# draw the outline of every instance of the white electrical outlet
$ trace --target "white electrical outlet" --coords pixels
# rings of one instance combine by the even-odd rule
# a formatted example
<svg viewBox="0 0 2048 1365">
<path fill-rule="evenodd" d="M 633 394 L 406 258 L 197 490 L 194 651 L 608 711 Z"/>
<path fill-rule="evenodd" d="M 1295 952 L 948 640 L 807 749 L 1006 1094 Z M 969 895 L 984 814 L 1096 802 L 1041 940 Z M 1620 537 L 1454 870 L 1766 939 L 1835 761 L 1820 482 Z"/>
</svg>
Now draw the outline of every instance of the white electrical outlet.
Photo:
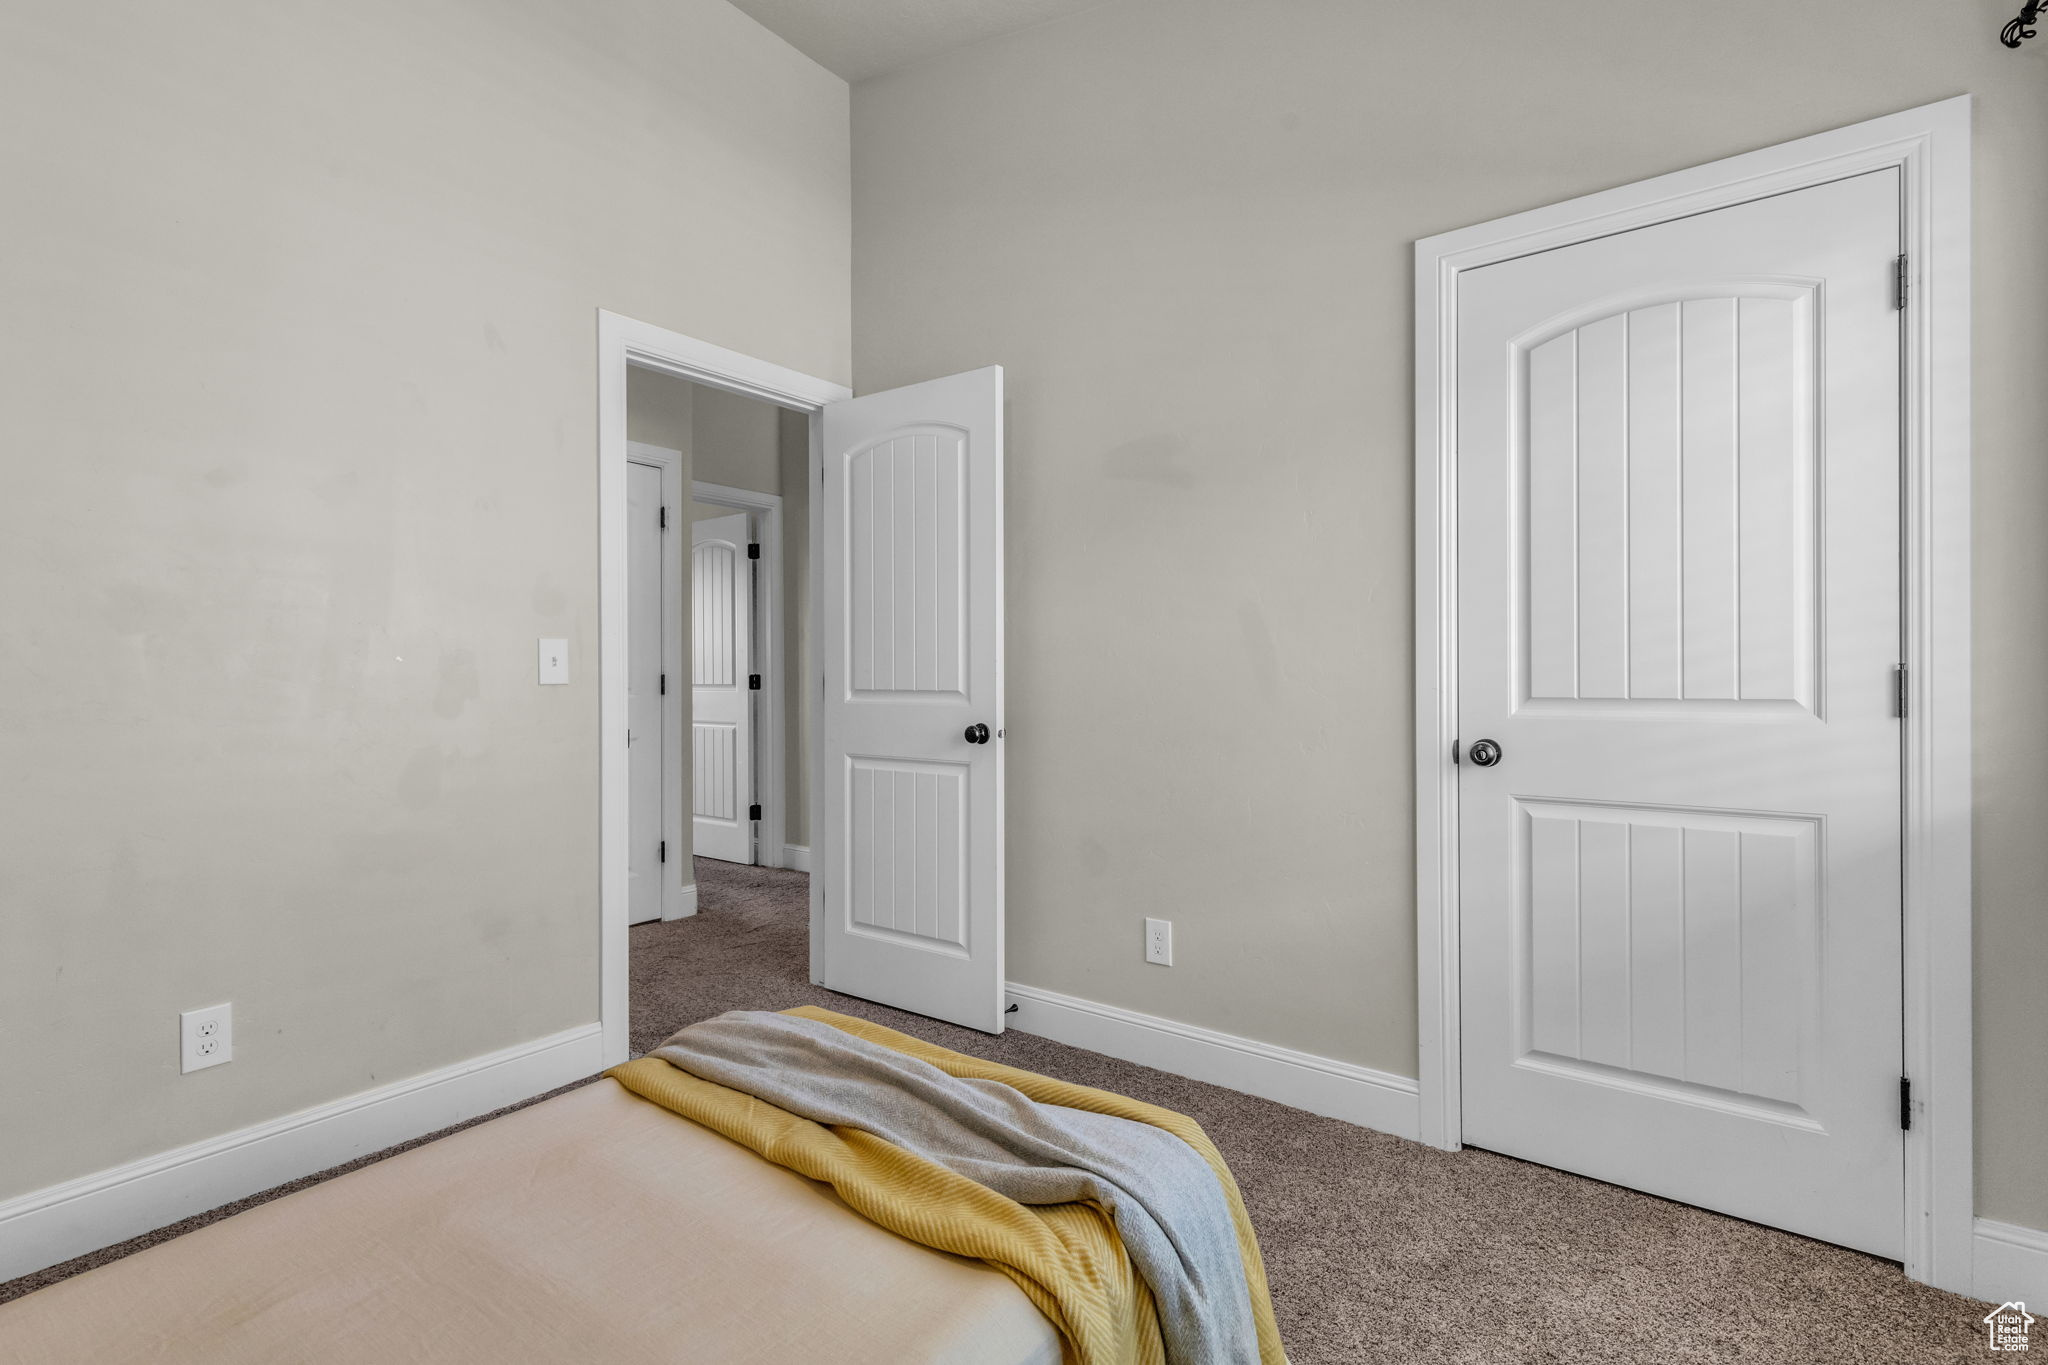
<svg viewBox="0 0 2048 1365">
<path fill-rule="evenodd" d="M 1172 966 L 1172 925 L 1170 921 L 1147 917 L 1145 921 L 1145 957 L 1147 962 L 1167 966 Z"/>
<path fill-rule="evenodd" d="M 232 1061 L 232 1004 L 225 1003 L 214 1006 L 180 1013 L 181 1072 L 188 1073 Z"/>
</svg>

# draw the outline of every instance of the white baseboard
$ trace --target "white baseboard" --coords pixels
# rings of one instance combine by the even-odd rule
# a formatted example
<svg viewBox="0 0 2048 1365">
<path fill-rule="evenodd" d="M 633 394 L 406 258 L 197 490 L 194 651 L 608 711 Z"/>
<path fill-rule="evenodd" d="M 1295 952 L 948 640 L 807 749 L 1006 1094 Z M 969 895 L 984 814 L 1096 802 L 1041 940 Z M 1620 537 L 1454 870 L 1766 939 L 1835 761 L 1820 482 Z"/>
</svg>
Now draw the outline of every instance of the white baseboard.
<svg viewBox="0 0 2048 1365">
<path fill-rule="evenodd" d="M 1975 1297 L 1995 1303 L 2026 1302 L 2038 1313 L 2048 1313 L 2048 1232 L 1979 1218 L 1974 1223 L 1973 1282 Z"/>
<path fill-rule="evenodd" d="M 1226 1087 L 1406 1138 L 1419 1138 L 1420 1114 L 1417 1081 L 1345 1062 L 1011 982 L 1005 989 L 1018 1010 L 1007 1018 L 1008 1027 L 1153 1068 Z"/>
<path fill-rule="evenodd" d="M 695 915 L 698 910 L 698 886 L 694 882 L 678 889 L 673 899 L 674 911 L 663 915 L 662 919 L 670 921 Z"/>
<path fill-rule="evenodd" d="M 592 1023 L 313 1108 L 0 1202 L 0 1281 L 8 1280 L 516 1102 L 602 1070 L 600 1025 Z"/>
<path fill-rule="evenodd" d="M 807 846 L 788 844 L 784 846 L 781 866 L 809 873 L 811 869 L 811 849 Z"/>
</svg>

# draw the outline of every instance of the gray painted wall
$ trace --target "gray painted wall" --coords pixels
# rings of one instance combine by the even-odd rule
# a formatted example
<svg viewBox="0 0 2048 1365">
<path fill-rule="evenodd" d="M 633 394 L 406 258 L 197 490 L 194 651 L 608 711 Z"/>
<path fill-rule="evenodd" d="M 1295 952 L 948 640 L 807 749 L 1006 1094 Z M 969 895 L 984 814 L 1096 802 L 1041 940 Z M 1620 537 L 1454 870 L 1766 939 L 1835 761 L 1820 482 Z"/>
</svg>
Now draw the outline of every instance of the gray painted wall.
<svg viewBox="0 0 2048 1365">
<path fill-rule="evenodd" d="M 1013 979 L 1410 1075 L 1415 1069 L 1412 812 L 1412 266 L 1414 239 L 1968 91 L 1978 95 L 1976 362 L 1980 1211 L 2048 1228 L 2048 989 L 2048 717 L 2039 700 L 2048 665 L 2048 384 L 2048 274 L 2040 248 L 2048 207 L 2048 40 L 2011 53 L 1995 42 L 2008 0 L 1880 0 L 1860 8 L 1754 0 L 1683 9 L 1617 0 L 1485 9 L 1327 0 L 1129 0 L 943 55 L 854 90 L 856 386 L 863 392 L 996 362 L 1008 370 L 1009 962 Z M 1173 969 L 1142 962 L 1139 921 L 1150 914 L 1177 922 Z"/>
<path fill-rule="evenodd" d="M 0 942 L 0 1198 L 47 1185 L 590 1022 L 597 1017 L 596 312 L 605 307 L 830 379 L 849 378 L 847 87 L 720 0 L 368 0 L 331 4 L 13 3 L 0 49 L 1 447 L 10 452 L 0 506 Z M 180 1077 L 176 1013 L 228 999 L 237 1013 L 233 1064 Z M 572 640 L 572 684 L 535 686 L 535 639 Z"/>
</svg>

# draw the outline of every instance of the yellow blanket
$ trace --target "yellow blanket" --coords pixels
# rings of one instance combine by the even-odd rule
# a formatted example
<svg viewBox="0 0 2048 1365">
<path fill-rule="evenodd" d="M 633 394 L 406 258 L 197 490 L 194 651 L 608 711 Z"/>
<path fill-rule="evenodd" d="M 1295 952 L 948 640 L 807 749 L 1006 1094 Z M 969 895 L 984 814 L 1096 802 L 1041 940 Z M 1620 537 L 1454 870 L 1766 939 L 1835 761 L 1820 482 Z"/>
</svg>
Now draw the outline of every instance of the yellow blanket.
<svg viewBox="0 0 2048 1365">
<path fill-rule="evenodd" d="M 1061 1332 L 1067 1365 L 1162 1365 L 1164 1352 L 1152 1298 L 1135 1275 L 1109 1217 L 1093 1203 L 1025 1207 L 967 1178 L 853 1128 L 822 1126 L 649 1057 L 614 1068 L 607 1073 L 630 1090 L 753 1150 L 769 1161 L 830 1185 L 847 1204 L 871 1221 L 919 1244 L 989 1263 L 1015 1281 Z M 1192 1118 L 1142 1102 L 953 1052 L 863 1020 L 808 1006 L 789 1010 L 926 1062 L 954 1076 L 1004 1082 L 1036 1101 L 1105 1114 L 1162 1127 L 1189 1144 L 1215 1171 L 1231 1208 L 1254 1310 L 1263 1365 L 1286 1365 L 1261 1257 L 1240 1193 L 1221 1155 Z"/>
</svg>

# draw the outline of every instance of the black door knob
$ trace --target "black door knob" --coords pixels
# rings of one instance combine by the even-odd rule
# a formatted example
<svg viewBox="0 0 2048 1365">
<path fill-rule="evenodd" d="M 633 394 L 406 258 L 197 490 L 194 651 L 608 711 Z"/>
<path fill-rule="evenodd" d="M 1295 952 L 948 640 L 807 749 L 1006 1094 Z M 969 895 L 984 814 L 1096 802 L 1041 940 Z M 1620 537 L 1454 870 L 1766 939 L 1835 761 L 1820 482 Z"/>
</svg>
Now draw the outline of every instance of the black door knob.
<svg viewBox="0 0 2048 1365">
<path fill-rule="evenodd" d="M 1490 739 L 1482 739 L 1473 743 L 1468 753 L 1468 758 L 1475 766 L 1490 767 L 1498 763 L 1502 756 L 1502 749 L 1498 743 Z"/>
<path fill-rule="evenodd" d="M 984 744 L 990 741 L 990 729 L 985 723 L 976 723 L 967 727 L 964 733 L 964 737 L 967 742 L 975 744 Z"/>
</svg>

